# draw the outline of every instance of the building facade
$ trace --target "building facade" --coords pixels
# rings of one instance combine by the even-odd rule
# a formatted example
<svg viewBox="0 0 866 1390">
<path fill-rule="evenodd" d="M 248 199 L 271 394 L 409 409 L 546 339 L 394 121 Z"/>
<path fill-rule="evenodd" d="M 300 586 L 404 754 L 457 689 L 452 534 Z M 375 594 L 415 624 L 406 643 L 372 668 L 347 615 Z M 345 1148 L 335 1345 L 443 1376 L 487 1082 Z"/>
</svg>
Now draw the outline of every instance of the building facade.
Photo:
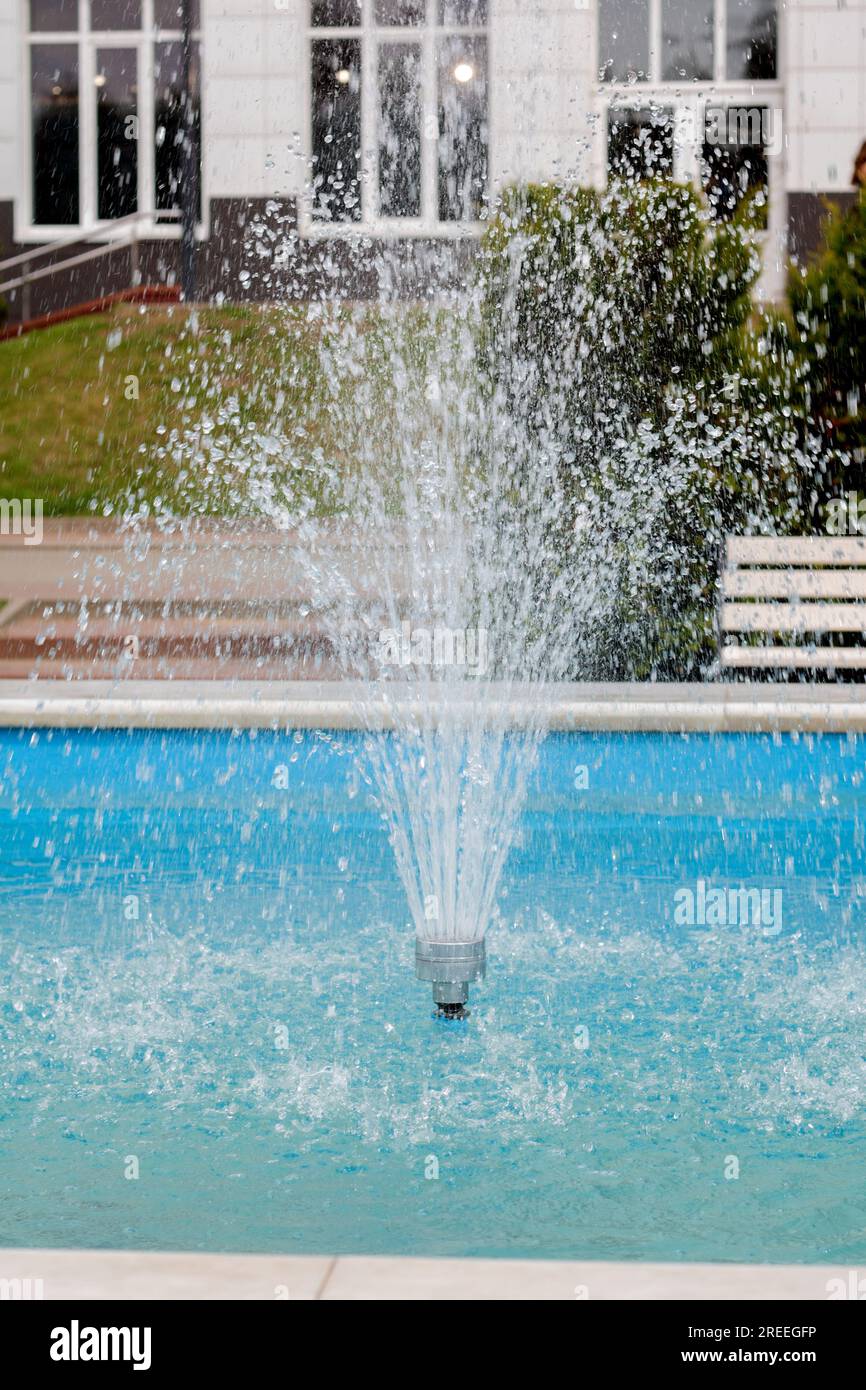
<svg viewBox="0 0 866 1390">
<path fill-rule="evenodd" d="M 5 294 L 13 319 L 141 281 L 170 283 L 179 273 L 179 228 L 172 218 L 192 159 L 199 170 L 196 273 L 201 296 L 260 297 L 282 290 L 312 294 L 324 280 L 363 295 L 377 282 L 383 247 L 411 281 L 435 263 L 459 273 L 501 188 L 517 181 L 567 181 L 602 186 L 612 171 L 636 177 L 655 169 L 702 185 L 716 217 L 729 216 L 744 195 L 757 198 L 765 231 L 765 293 L 778 293 L 788 253 L 805 254 L 816 242 L 823 198 L 850 199 L 853 161 L 866 133 L 866 0 L 352 0 L 0 0 L 0 259 L 78 235 L 87 246 L 136 231 L 137 263 L 121 248 L 65 272 Z"/>
</svg>

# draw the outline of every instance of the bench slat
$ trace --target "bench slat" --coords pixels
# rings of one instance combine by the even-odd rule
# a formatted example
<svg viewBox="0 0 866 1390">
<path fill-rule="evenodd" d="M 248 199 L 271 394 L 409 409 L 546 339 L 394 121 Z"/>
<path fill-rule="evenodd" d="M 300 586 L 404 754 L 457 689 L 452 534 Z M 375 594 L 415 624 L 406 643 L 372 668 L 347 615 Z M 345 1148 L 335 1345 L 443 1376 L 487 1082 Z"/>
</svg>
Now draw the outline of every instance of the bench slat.
<svg viewBox="0 0 866 1390">
<path fill-rule="evenodd" d="M 721 627 L 724 632 L 783 632 L 790 633 L 821 632 L 866 632 L 866 605 L 810 603 L 805 604 L 741 603 L 723 603 L 721 610 Z"/>
<path fill-rule="evenodd" d="M 811 650 L 805 648 L 777 647 L 768 648 L 741 646 L 728 646 L 721 649 L 721 664 L 723 668 L 768 668 L 825 669 L 831 667 L 839 669 L 866 669 L 866 648 L 819 648 Z"/>
<path fill-rule="evenodd" d="M 817 570 L 795 569 L 779 570 L 753 569 L 732 569 L 724 571 L 722 578 L 723 592 L 726 598 L 839 598 L 866 599 L 866 570 L 838 569 Z"/>
<path fill-rule="evenodd" d="M 866 565 L 866 537 L 750 537 L 728 536 L 726 544 L 728 565 L 794 564 L 809 566 L 819 564 Z"/>
</svg>

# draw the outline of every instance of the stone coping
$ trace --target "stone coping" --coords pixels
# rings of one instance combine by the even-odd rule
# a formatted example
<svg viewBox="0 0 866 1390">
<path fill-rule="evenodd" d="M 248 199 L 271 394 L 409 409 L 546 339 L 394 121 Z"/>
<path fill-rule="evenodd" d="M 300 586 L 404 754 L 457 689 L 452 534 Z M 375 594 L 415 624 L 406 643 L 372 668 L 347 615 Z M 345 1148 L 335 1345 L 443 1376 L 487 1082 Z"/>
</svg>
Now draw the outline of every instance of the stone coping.
<svg viewBox="0 0 866 1390">
<path fill-rule="evenodd" d="M 319 728 L 335 730 L 395 727 L 395 704 L 403 717 L 421 712 L 421 706 L 392 686 L 387 700 L 378 696 L 360 712 L 361 686 L 340 682 L 293 681 L 93 680 L 0 680 L 0 727 L 127 728 Z M 518 728 L 531 719 L 554 731 L 741 732 L 865 733 L 866 729 L 866 685 L 825 685 L 721 682 L 702 684 L 574 684 L 550 686 L 538 697 L 528 687 L 495 688 L 484 698 L 490 720 Z M 477 717 L 478 699 L 467 682 L 467 695 L 460 708 L 468 720 Z"/>
<path fill-rule="evenodd" d="M 9 1249 L 0 1251 L 0 1290 L 4 1299 L 29 1297 L 50 1300 L 199 1300 L 530 1301 L 685 1300 L 718 1301 L 825 1300 L 851 1297 L 865 1271 L 844 1267 L 717 1264 L 688 1264 L 343 1256 L 293 1256 Z"/>
</svg>

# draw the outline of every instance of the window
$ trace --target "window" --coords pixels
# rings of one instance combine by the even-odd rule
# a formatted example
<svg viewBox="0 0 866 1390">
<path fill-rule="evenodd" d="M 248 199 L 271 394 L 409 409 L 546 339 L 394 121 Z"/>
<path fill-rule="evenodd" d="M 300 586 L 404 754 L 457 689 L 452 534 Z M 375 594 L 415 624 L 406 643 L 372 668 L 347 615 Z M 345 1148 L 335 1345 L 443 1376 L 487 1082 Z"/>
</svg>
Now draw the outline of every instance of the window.
<svg viewBox="0 0 866 1390">
<path fill-rule="evenodd" d="M 487 0 L 310 0 L 311 137 L 312 177 L 311 213 L 314 223 L 378 228 L 429 230 L 481 220 L 488 185 Z"/>
<path fill-rule="evenodd" d="M 133 48 L 106 48 L 97 50 L 95 85 L 97 89 L 97 215 L 99 219 L 112 219 L 134 213 L 138 207 L 137 139 L 129 138 L 137 123 L 137 51 Z"/>
<path fill-rule="evenodd" d="M 437 48 L 438 87 L 438 155 L 439 215 L 441 221 L 478 220 L 481 214 L 487 183 L 487 85 L 485 40 L 451 37 L 438 41 Z"/>
<path fill-rule="evenodd" d="M 155 208 L 164 212 L 178 206 L 180 185 L 184 174 L 185 140 L 188 131 L 198 158 L 201 143 L 199 84 L 199 46 L 194 42 L 190 66 L 189 93 L 185 96 L 183 81 L 183 43 L 179 40 L 161 40 L 155 44 L 154 55 Z M 197 217 L 201 217 L 200 177 L 197 181 Z"/>
<path fill-rule="evenodd" d="M 74 226 L 79 220 L 79 100 L 78 51 L 75 45 L 40 44 L 31 50 L 33 178 L 33 222 Z"/>
<path fill-rule="evenodd" d="M 199 42 L 192 38 L 189 91 L 184 91 L 183 0 L 29 0 L 28 65 L 30 74 L 31 134 L 29 153 L 30 222 L 33 227 L 90 227 L 141 211 L 151 213 L 176 208 L 184 171 L 200 165 L 200 107 Z M 199 24 L 200 0 L 189 0 L 192 26 Z"/>
<path fill-rule="evenodd" d="M 113 30 L 120 31 L 140 29 L 142 22 L 142 0 L 90 0 L 90 28 L 95 31 Z"/>
<path fill-rule="evenodd" d="M 608 165 L 610 173 L 620 178 L 637 179 L 670 175 L 673 171 L 674 125 L 672 109 L 654 108 L 610 108 L 608 120 Z"/>
<path fill-rule="evenodd" d="M 714 0 L 662 0 L 662 75 L 664 80 L 675 81 L 686 79 L 698 81 L 710 81 L 714 75 Z"/>
<path fill-rule="evenodd" d="M 384 43 L 379 46 L 377 82 L 379 105 L 377 122 L 379 199 L 380 213 L 386 217 L 420 217 L 422 204 L 422 53 L 420 45 L 405 43 Z"/>
<path fill-rule="evenodd" d="M 599 0 L 599 75 L 602 82 L 616 84 L 632 82 L 731 82 L 776 79 L 777 62 L 777 0 Z M 720 49 L 714 38 L 720 25 L 726 39 Z"/>
<path fill-rule="evenodd" d="M 601 80 L 608 82 L 625 83 L 635 78 L 647 80 L 650 70 L 649 56 L 650 46 L 650 6 L 641 0 L 599 0 L 599 62 Z"/>
<path fill-rule="evenodd" d="M 769 189 L 768 150 L 773 144 L 772 114 L 767 107 L 707 107 L 701 162 L 702 183 L 711 209 L 718 220 L 730 220 L 746 197 L 756 198 L 759 225 L 766 226 Z"/>
<path fill-rule="evenodd" d="M 357 39 L 316 40 L 312 45 L 313 141 L 313 161 L 315 172 L 315 212 L 318 217 L 334 221 L 361 220 L 361 45 Z"/>
<path fill-rule="evenodd" d="M 75 31 L 78 26 L 78 0 L 30 0 L 30 27 L 32 31 L 57 33 Z"/>
<path fill-rule="evenodd" d="M 727 0 L 727 75 L 730 80 L 767 80 L 776 78 L 777 24 L 776 0 Z"/>
<path fill-rule="evenodd" d="M 753 200 L 759 224 L 769 229 L 772 185 L 781 176 L 774 159 L 782 149 L 781 92 L 765 85 L 757 102 L 755 83 L 774 83 L 776 78 L 777 0 L 599 0 L 598 64 L 609 177 L 639 179 L 665 174 L 701 185 L 714 218 L 730 220 L 746 198 Z"/>
</svg>

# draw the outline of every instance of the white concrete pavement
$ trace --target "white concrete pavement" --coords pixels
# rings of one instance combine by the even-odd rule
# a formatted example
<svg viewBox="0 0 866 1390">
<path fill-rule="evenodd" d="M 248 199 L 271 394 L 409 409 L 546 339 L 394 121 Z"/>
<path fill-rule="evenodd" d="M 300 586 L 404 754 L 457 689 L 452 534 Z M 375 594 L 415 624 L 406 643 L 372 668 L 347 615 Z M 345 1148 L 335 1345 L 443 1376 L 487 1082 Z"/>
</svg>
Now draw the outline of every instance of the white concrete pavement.
<svg viewBox="0 0 866 1390">
<path fill-rule="evenodd" d="M 849 1297 L 866 1271 L 830 1265 L 802 1266 L 637 1263 L 348 1256 L 297 1256 L 8 1249 L 0 1251 L 0 1295 L 3 1299 L 88 1300 L 503 1301 L 755 1301 L 794 1300 L 821 1301 Z"/>
</svg>

